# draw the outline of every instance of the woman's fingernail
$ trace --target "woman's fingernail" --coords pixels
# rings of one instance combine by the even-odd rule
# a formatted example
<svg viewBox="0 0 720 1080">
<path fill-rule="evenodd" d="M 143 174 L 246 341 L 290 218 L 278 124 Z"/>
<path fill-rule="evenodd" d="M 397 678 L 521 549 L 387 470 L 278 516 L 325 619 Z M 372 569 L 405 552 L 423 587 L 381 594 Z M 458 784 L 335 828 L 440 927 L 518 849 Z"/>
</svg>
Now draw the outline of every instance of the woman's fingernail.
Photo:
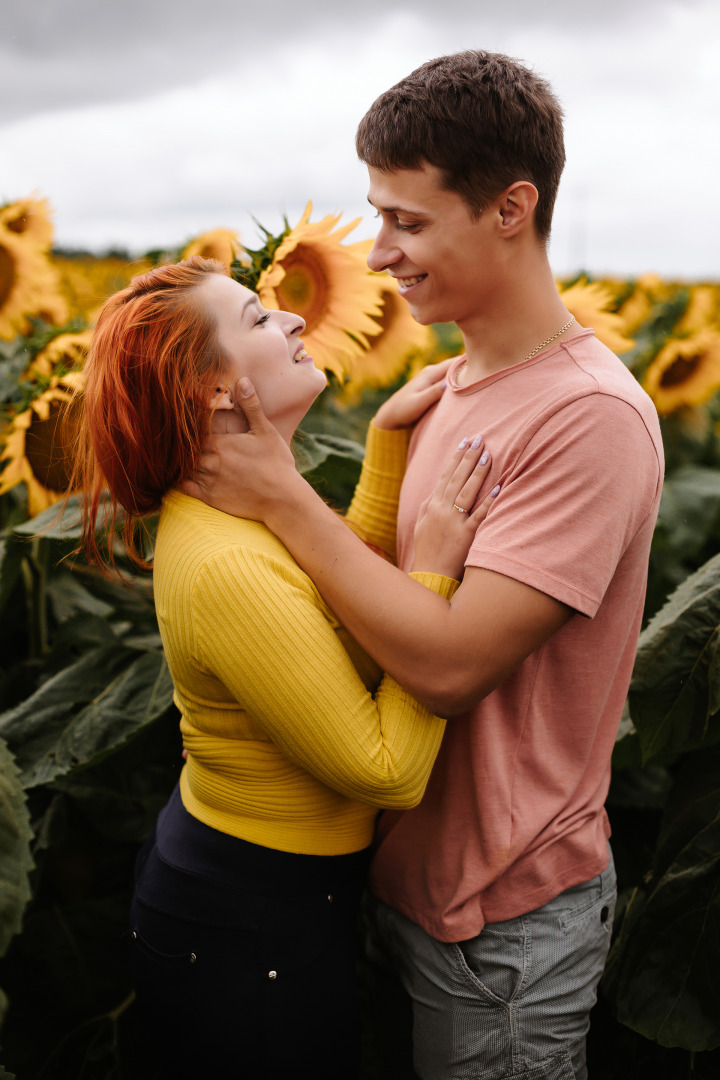
<svg viewBox="0 0 720 1080">
<path fill-rule="evenodd" d="M 483 435 L 477 434 L 473 440 L 471 447 L 474 450 L 479 448 L 482 443 L 483 439 Z"/>
<path fill-rule="evenodd" d="M 239 383 L 242 396 L 246 398 L 252 395 L 253 391 L 253 386 L 249 379 L 245 378 L 242 378 Z"/>
<path fill-rule="evenodd" d="M 479 460 L 479 465 L 484 466 L 487 462 L 489 457 L 489 453 L 486 449 L 481 456 Z"/>
<path fill-rule="evenodd" d="M 494 487 L 490 493 L 490 497 L 492 498 L 496 498 L 500 492 L 501 488 L 501 487 L 500 483 Z"/>
<path fill-rule="evenodd" d="M 444 380 L 441 384 L 441 389 L 444 390 L 447 388 L 447 381 Z"/>
<path fill-rule="evenodd" d="M 458 447 L 458 450 L 462 450 L 466 449 L 469 443 L 469 439 L 467 437 L 463 438 Z"/>
</svg>

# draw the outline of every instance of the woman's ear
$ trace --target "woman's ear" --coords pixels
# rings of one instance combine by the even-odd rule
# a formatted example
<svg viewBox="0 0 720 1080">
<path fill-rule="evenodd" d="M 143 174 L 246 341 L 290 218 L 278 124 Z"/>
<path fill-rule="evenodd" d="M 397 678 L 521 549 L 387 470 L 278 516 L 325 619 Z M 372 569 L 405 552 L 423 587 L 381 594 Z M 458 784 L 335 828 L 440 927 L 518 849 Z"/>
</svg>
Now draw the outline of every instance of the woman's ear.
<svg viewBox="0 0 720 1080">
<path fill-rule="evenodd" d="M 233 410 L 234 406 L 234 398 L 230 389 L 226 386 L 212 388 L 209 397 L 209 408 L 213 410 Z"/>
</svg>

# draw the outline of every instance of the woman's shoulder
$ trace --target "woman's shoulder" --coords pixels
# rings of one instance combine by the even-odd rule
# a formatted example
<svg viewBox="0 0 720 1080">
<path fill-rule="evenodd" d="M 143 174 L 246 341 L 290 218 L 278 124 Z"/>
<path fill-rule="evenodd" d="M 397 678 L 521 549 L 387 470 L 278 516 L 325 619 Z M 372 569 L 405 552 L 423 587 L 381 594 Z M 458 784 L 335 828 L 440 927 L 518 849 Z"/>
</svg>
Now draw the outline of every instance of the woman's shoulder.
<svg viewBox="0 0 720 1080">
<path fill-rule="evenodd" d="M 164 497 L 158 528 L 154 564 L 155 577 L 168 577 L 176 579 L 181 572 L 185 581 L 207 576 L 216 567 L 228 564 L 237 566 L 240 571 L 258 564 L 277 565 L 279 572 L 295 571 L 303 573 L 282 543 L 263 523 L 231 516 L 181 492 L 173 490 Z"/>
</svg>

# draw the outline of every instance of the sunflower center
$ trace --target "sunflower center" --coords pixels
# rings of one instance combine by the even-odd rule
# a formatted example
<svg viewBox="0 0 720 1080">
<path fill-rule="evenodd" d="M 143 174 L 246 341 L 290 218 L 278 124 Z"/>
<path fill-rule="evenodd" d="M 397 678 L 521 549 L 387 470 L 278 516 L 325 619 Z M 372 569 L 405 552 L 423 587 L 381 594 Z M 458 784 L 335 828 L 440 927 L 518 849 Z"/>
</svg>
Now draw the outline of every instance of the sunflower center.
<svg viewBox="0 0 720 1080">
<path fill-rule="evenodd" d="M 0 309 L 4 306 L 12 290 L 15 283 L 15 263 L 10 253 L 4 246 L 0 244 Z"/>
<path fill-rule="evenodd" d="M 664 371 L 660 380 L 660 386 L 665 389 L 680 385 L 688 381 L 695 372 L 700 364 L 702 359 L 702 355 L 697 355 L 690 357 L 679 357 Z"/>
<path fill-rule="evenodd" d="M 72 472 L 74 444 L 76 439 L 79 416 L 79 406 L 56 401 L 51 403 L 48 419 L 44 420 L 34 414 L 25 439 L 25 455 L 35 477 L 42 486 L 52 491 L 59 492 L 66 490 L 69 484 Z"/>
<path fill-rule="evenodd" d="M 20 234 L 24 233 L 30 225 L 27 217 L 25 214 L 21 214 L 16 218 L 5 223 L 5 227 L 14 232 Z"/>
<path fill-rule="evenodd" d="M 280 309 L 290 311 L 301 316 L 306 321 L 306 332 L 311 333 L 324 317 L 328 306 L 328 288 L 325 264 L 308 247 L 304 246 L 301 252 L 298 247 L 283 260 L 285 276 L 276 290 Z"/>
</svg>

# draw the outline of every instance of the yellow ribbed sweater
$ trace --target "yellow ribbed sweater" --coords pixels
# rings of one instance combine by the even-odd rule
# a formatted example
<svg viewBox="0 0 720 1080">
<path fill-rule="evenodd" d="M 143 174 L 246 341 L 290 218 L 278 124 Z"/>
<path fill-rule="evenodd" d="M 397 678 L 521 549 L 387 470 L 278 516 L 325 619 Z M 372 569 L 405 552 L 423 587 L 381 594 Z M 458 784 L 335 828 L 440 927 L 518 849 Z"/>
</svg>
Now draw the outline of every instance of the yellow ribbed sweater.
<svg viewBox="0 0 720 1080">
<path fill-rule="evenodd" d="M 263 524 L 227 515 L 174 490 L 166 496 L 160 518 L 154 564 L 155 603 L 188 756 L 180 781 L 182 801 L 189 812 L 213 828 L 260 845 L 289 852 L 328 855 L 359 851 L 371 842 L 377 807 L 407 808 L 420 802 L 445 725 L 381 671 L 338 622 L 310 580 L 279 541 Z M 396 511 L 408 442 L 406 432 L 382 432 L 371 427 L 361 479 L 347 518 L 365 540 L 394 554 Z M 439 575 L 417 574 L 418 580 L 449 598 L 458 584 Z"/>
</svg>

